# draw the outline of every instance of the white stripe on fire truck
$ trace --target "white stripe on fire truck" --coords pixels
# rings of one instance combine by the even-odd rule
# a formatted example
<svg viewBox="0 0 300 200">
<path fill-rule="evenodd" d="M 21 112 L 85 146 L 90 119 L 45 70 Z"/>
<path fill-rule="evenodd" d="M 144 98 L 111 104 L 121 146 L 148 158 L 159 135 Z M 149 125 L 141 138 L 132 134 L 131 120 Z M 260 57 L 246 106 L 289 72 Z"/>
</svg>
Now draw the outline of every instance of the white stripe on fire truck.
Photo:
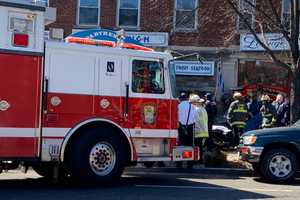
<svg viewBox="0 0 300 200">
<path fill-rule="evenodd" d="M 149 137 L 149 138 L 153 137 L 170 138 L 176 138 L 177 136 L 177 130 L 161 129 L 130 129 L 130 133 L 132 137 L 137 138 L 141 137 L 142 138 Z"/>
<path fill-rule="evenodd" d="M 30 128 L 0 128 L 0 137 L 21 137 L 32 138 L 37 136 L 38 134 L 38 129 Z"/>
<path fill-rule="evenodd" d="M 43 132 L 42 133 L 43 137 L 65 137 L 67 134 L 71 129 L 72 128 L 43 128 Z"/>
<path fill-rule="evenodd" d="M 147 137 L 151 138 L 152 137 L 160 137 L 167 138 L 171 137 L 172 138 L 176 138 L 177 136 L 177 130 L 159 129 L 130 129 L 131 137 L 143 137 L 143 138 Z M 44 128 L 43 131 L 43 136 L 46 137 L 65 137 L 70 130 L 72 128 Z"/>
<path fill-rule="evenodd" d="M 130 129 L 131 137 L 150 137 L 148 138 L 154 137 L 175 138 L 177 137 L 177 130 L 159 129 Z M 38 137 L 39 135 L 39 129 L 31 128 L 0 128 L 0 137 Z M 43 128 L 43 137 L 65 137 L 67 134 L 71 129 L 72 128 Z"/>
</svg>

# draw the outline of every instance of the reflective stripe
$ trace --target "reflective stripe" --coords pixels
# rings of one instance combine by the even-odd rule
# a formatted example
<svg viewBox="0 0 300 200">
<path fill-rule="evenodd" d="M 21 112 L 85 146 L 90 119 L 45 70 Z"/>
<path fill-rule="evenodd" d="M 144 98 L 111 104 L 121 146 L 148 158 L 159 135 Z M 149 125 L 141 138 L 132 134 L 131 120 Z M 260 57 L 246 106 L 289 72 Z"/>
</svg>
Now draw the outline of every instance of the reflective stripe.
<svg viewBox="0 0 300 200">
<path fill-rule="evenodd" d="M 238 113 L 239 112 L 243 113 L 247 113 L 247 110 L 241 109 L 237 109 L 233 110 L 234 113 Z"/>
<path fill-rule="evenodd" d="M 263 124 L 262 127 L 265 128 L 271 128 L 272 126 L 272 124 Z"/>
<path fill-rule="evenodd" d="M 209 137 L 209 136 L 208 132 L 204 131 L 200 132 L 196 132 L 195 134 L 195 138 L 205 138 Z"/>
<path fill-rule="evenodd" d="M 273 114 L 271 113 L 267 114 L 262 115 L 265 117 L 273 117 Z"/>
<path fill-rule="evenodd" d="M 242 126 L 246 126 L 246 123 L 244 122 L 235 121 L 237 122 L 233 122 L 232 121 L 231 126 L 237 126 L 235 125 Z"/>
</svg>

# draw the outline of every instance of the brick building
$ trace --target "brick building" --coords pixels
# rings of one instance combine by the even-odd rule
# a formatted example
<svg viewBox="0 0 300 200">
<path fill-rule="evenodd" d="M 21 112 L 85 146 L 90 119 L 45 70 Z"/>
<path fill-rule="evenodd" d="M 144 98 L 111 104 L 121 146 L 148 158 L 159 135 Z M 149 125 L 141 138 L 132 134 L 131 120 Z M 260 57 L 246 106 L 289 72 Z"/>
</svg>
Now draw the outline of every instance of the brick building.
<svg viewBox="0 0 300 200">
<path fill-rule="evenodd" d="M 63 28 L 65 36 L 79 29 L 98 28 L 117 30 L 123 29 L 128 33 L 146 45 L 161 51 L 169 50 L 176 56 L 198 53 L 202 58 L 202 62 L 196 62 L 197 58 L 194 56 L 183 58 L 181 62 L 174 63 L 178 67 L 177 86 L 179 91 L 210 92 L 220 95 L 220 90 L 223 84 L 220 84 L 220 75 L 221 73 L 224 81 L 224 90 L 227 91 L 231 88 L 243 84 L 243 80 L 239 80 L 239 74 L 243 69 L 243 65 L 247 65 L 248 61 L 262 60 L 266 59 L 262 52 L 256 51 L 241 51 L 239 44 L 240 33 L 243 33 L 245 26 L 231 10 L 228 4 L 223 0 L 63 0 L 48 0 L 49 7 L 57 7 L 57 21 L 49 27 L 54 28 Z M 255 12 L 248 17 L 254 25 L 255 17 Z M 260 5 L 263 0 L 252 0 L 254 4 Z M 240 0 L 240 7 L 246 6 L 242 1 Z M 197 71 L 192 71 L 192 69 L 200 69 Z"/>
</svg>

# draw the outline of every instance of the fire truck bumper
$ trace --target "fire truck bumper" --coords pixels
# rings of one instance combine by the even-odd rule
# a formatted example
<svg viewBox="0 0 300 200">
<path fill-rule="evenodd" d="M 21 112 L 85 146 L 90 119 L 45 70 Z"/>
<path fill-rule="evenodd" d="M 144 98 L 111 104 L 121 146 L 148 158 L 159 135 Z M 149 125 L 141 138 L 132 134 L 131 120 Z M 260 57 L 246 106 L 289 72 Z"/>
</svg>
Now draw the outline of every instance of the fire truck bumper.
<svg viewBox="0 0 300 200">
<path fill-rule="evenodd" d="M 175 161 L 193 161 L 191 160 L 198 161 L 200 158 L 200 152 L 198 147 L 184 146 L 175 146 L 173 149 L 172 160 Z"/>
</svg>

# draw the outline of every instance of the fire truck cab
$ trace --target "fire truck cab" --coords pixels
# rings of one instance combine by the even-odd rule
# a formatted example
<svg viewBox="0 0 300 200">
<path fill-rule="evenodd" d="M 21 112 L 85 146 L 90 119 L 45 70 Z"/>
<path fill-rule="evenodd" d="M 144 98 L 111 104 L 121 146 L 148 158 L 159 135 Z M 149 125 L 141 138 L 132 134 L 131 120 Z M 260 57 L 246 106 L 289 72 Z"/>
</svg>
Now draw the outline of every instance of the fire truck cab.
<svg viewBox="0 0 300 200">
<path fill-rule="evenodd" d="M 44 176 L 52 176 L 58 173 L 62 176 L 70 176 L 85 180 L 107 181 L 114 180 L 122 174 L 124 167 L 136 162 L 197 160 L 199 156 L 198 150 L 193 147 L 177 146 L 177 107 L 178 103 L 175 97 L 175 73 L 169 62 L 174 58 L 168 53 L 150 51 L 135 44 L 126 44 L 126 39 L 120 43 L 124 46 L 118 45 L 118 34 L 108 30 L 91 30 L 82 34 L 89 34 L 75 43 L 56 41 L 44 41 L 44 7 L 33 4 L 7 1 L 0 1 L 0 35 L 0 69 L 2 73 L 0 84 L 0 169 L 12 169 L 21 164 L 27 167 L 32 166 L 35 171 Z M 115 38 L 117 42 L 105 41 L 104 44 L 111 43 L 112 47 L 100 45 L 87 45 L 85 40 L 93 37 L 100 36 Z M 95 43 L 104 41 L 91 39 Z"/>
</svg>

